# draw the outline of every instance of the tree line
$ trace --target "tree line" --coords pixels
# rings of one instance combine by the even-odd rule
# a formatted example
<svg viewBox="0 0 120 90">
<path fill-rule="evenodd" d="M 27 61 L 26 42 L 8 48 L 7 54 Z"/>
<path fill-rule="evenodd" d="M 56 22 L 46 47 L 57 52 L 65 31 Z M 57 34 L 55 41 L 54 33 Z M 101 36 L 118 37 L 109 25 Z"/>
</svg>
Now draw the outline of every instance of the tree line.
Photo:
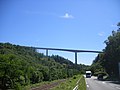
<svg viewBox="0 0 120 90">
<path fill-rule="evenodd" d="M 80 73 L 80 65 L 75 66 L 75 64 L 69 60 L 57 55 L 54 55 L 46 57 L 43 53 L 41 53 L 37 52 L 37 50 L 31 47 L 26 47 L 12 44 L 8 43 L 0 43 L 0 89 L 4 90 L 9 89 L 18 89 L 18 90 L 23 87 L 27 85 L 32 84 L 39 83 L 43 81 L 50 81 L 59 79 L 63 79 L 67 78 L 72 77 L 72 76 Z"/>
<path fill-rule="evenodd" d="M 105 53 L 98 54 L 98 55 L 93 62 L 93 63 L 90 68 L 93 72 L 95 74 L 99 73 L 103 72 L 101 73 L 106 73 L 109 77 L 116 78 L 118 79 L 119 77 L 119 72 L 118 63 L 120 63 L 120 22 L 117 24 L 118 28 L 115 32 L 115 30 L 113 30 L 111 35 L 107 38 L 108 39 L 103 42 L 106 44 L 105 50 L 104 48 L 103 51 Z"/>
</svg>

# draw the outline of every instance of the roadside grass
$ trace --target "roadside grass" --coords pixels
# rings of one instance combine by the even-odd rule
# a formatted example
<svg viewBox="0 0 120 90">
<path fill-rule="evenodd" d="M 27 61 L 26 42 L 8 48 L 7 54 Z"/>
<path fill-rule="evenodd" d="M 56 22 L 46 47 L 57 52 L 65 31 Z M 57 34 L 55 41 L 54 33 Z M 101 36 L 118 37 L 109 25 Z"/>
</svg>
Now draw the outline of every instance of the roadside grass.
<svg viewBox="0 0 120 90">
<path fill-rule="evenodd" d="M 45 85 L 57 82 L 60 80 L 55 80 L 53 81 L 45 81 L 40 83 L 32 84 L 28 85 L 22 88 L 24 89 L 21 90 L 31 90 L 33 88 L 39 87 Z"/>
<path fill-rule="evenodd" d="M 75 75 L 77 76 L 73 76 L 73 77 L 68 79 L 64 82 L 57 86 L 49 90 L 73 90 L 74 88 L 77 84 L 77 81 L 78 83 L 78 90 L 86 90 L 86 85 L 85 80 L 83 76 L 84 75 Z M 79 83 L 78 81 L 79 80 Z"/>
<path fill-rule="evenodd" d="M 77 85 L 77 82 L 78 82 L 78 90 L 86 90 L 86 82 L 85 82 L 85 79 L 83 75 L 75 75 L 75 76 L 73 76 L 73 77 L 66 79 L 66 81 L 61 83 L 60 85 L 57 86 L 50 89 L 50 90 L 73 90 L 74 88 Z M 32 84 L 24 87 L 24 86 L 22 90 L 31 90 L 32 88 L 40 87 L 41 86 L 46 84 L 47 85 L 47 84 L 51 84 L 52 83 L 58 82 L 59 80 L 54 80 L 54 81 L 45 81 L 45 82 L 41 82 L 42 83 Z M 78 81 L 79 81 L 79 82 Z"/>
<path fill-rule="evenodd" d="M 78 88 L 79 86 L 78 90 L 86 90 L 86 84 L 84 76 L 82 74 L 79 84 Z"/>
<path fill-rule="evenodd" d="M 23 86 L 23 90 L 30 90 L 32 88 L 38 87 L 44 85 L 45 84 L 49 84 L 51 82 L 46 81 L 48 82 L 44 82 L 33 84 L 28 85 L 24 87 Z"/>
</svg>

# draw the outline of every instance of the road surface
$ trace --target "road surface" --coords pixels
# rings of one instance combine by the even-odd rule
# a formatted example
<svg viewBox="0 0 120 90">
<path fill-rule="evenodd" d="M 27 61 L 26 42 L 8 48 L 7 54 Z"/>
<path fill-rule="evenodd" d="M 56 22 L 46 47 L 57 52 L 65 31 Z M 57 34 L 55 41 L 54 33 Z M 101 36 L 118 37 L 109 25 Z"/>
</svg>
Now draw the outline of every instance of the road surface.
<svg viewBox="0 0 120 90">
<path fill-rule="evenodd" d="M 97 77 L 93 77 L 89 78 L 86 78 L 86 80 L 87 90 L 120 90 L 120 84 L 117 84 L 117 82 L 107 81 L 101 81 L 97 80 Z"/>
</svg>

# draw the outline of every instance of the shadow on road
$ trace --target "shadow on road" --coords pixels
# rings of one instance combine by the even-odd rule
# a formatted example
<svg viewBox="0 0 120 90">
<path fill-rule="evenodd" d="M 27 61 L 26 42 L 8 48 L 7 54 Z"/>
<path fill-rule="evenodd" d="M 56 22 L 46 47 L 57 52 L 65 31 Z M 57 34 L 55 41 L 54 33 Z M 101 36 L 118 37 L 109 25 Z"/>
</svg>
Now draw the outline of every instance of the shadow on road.
<svg viewBox="0 0 120 90">
<path fill-rule="evenodd" d="M 97 79 L 97 77 L 95 78 L 92 79 L 94 80 L 101 81 L 105 81 L 111 83 L 120 85 L 120 81 L 116 80 L 111 80 L 103 78 L 105 79 Z"/>
<path fill-rule="evenodd" d="M 120 81 L 110 81 L 110 83 L 119 84 L 120 86 Z"/>
</svg>

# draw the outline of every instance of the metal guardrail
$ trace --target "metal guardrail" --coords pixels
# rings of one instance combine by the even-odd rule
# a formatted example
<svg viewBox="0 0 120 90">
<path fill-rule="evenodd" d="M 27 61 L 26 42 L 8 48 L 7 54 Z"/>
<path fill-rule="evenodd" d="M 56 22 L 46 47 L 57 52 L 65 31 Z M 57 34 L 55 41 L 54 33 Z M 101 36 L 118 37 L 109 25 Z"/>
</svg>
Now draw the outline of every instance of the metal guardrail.
<svg viewBox="0 0 120 90">
<path fill-rule="evenodd" d="M 78 90 L 78 86 L 77 84 L 73 90 Z"/>
<path fill-rule="evenodd" d="M 74 88 L 73 90 L 78 90 L 78 86 L 80 85 L 78 85 L 82 77 L 77 81 L 76 85 L 77 84 Z"/>
</svg>

